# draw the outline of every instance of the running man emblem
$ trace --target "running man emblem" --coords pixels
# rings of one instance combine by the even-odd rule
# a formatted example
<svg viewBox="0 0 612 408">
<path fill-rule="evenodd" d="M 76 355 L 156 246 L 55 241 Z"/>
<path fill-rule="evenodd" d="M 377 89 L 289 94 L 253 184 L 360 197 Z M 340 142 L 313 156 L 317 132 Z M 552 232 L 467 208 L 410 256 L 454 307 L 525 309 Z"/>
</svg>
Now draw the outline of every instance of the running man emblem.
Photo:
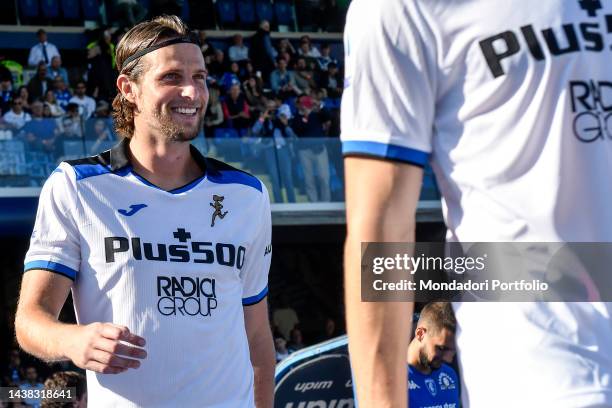
<svg viewBox="0 0 612 408">
<path fill-rule="evenodd" d="M 214 208 L 215 210 L 213 214 L 212 213 L 212 218 L 211 227 L 214 227 L 215 223 L 215 220 L 217 216 L 222 219 L 227 215 L 228 211 L 222 212 L 223 206 L 222 201 L 224 200 L 224 196 L 213 195 L 213 199 L 214 203 L 210 203 L 210 206 Z"/>
</svg>

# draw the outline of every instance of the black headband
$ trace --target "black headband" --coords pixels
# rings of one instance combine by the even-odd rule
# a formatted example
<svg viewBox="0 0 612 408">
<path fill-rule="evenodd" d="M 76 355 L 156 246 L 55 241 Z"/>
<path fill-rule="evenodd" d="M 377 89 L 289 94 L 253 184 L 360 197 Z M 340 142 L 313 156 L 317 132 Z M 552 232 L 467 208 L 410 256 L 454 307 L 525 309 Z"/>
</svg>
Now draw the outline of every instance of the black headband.
<svg viewBox="0 0 612 408">
<path fill-rule="evenodd" d="M 125 67 L 130 63 L 135 60 L 149 53 L 161 48 L 172 45 L 182 43 L 190 43 L 195 45 L 200 46 L 196 33 L 191 33 L 187 36 L 170 39 L 151 46 L 149 46 L 133 54 L 127 58 L 123 63 L 121 69 Z"/>
</svg>

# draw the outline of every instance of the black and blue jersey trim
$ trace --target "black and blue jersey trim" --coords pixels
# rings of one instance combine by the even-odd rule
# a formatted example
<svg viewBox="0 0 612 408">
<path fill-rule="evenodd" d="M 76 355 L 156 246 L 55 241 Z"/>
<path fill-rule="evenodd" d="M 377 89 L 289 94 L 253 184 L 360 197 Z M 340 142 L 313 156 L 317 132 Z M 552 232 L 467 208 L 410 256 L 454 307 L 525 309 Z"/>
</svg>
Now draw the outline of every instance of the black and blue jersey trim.
<svg viewBox="0 0 612 408">
<path fill-rule="evenodd" d="M 243 306 L 248 306 L 256 304 L 263 300 L 267 295 L 268 293 L 268 288 L 267 286 L 258 294 L 250 297 L 244 298 L 243 297 L 242 302 Z"/>
<path fill-rule="evenodd" d="M 130 140 L 124 139 L 113 148 L 98 155 L 82 159 L 67 161 L 74 169 L 77 181 L 83 180 L 92 177 L 111 173 L 123 177 L 131 173 L 143 183 L 149 186 L 165 191 L 134 172 L 129 160 L 128 145 Z M 264 192 L 262 184 L 255 176 L 214 159 L 204 157 L 195 147 L 191 146 L 191 155 L 203 171 L 204 175 L 182 187 L 167 192 L 173 194 L 183 193 L 197 186 L 202 180 L 207 179 L 211 182 L 219 184 L 240 184 L 254 188 L 260 192 Z"/>
<path fill-rule="evenodd" d="M 77 271 L 65 265 L 56 262 L 48 261 L 38 260 L 29 262 L 24 265 L 24 273 L 30 270 L 39 269 L 54 272 L 67 277 L 71 279 L 71 280 L 75 280 L 77 275 Z"/>
<path fill-rule="evenodd" d="M 430 153 L 402 146 L 369 141 L 346 141 L 342 143 L 342 152 L 344 156 L 367 156 L 408 163 L 423 167 L 428 163 L 431 155 Z"/>
</svg>

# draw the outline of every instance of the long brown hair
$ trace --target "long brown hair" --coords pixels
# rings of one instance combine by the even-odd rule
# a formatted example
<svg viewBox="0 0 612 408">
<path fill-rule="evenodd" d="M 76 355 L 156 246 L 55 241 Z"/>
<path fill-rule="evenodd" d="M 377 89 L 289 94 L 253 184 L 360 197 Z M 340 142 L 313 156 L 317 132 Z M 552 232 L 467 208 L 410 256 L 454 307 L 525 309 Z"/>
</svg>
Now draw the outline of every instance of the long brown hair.
<svg viewBox="0 0 612 408">
<path fill-rule="evenodd" d="M 137 24 L 126 33 L 118 44 L 116 51 L 116 63 L 120 74 L 125 74 L 133 82 L 138 82 L 139 78 L 147 69 L 146 65 L 142 58 L 138 58 L 123 66 L 124 62 L 128 57 L 141 50 L 149 47 L 163 40 L 186 36 L 189 34 L 189 27 L 177 16 L 162 15 L 151 20 Z M 119 91 L 112 103 L 115 128 L 118 134 L 127 138 L 131 138 L 134 131 L 134 113 L 135 105 L 128 101 Z"/>
</svg>

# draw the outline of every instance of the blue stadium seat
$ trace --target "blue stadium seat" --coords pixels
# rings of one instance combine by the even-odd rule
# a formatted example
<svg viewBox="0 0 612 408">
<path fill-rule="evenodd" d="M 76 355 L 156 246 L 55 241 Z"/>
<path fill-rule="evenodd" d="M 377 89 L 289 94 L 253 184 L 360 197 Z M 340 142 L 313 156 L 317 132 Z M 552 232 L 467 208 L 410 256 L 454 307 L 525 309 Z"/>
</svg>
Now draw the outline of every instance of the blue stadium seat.
<svg viewBox="0 0 612 408">
<path fill-rule="evenodd" d="M 275 0 L 274 6 L 277 24 L 287 26 L 290 28 L 294 28 L 295 26 L 293 15 L 293 5 L 291 1 L 287 0 Z"/>
<path fill-rule="evenodd" d="M 254 28 L 257 22 L 256 20 L 255 7 L 253 0 L 238 0 L 237 3 L 238 14 L 242 29 L 249 28 Z"/>
<path fill-rule="evenodd" d="M 61 0 L 63 15 L 65 19 L 75 20 L 80 18 L 80 9 L 79 0 Z"/>
<path fill-rule="evenodd" d="M 181 11 L 181 19 L 186 22 L 189 23 L 190 21 L 190 10 L 189 1 L 185 0 L 183 2 L 183 3 Z"/>
<path fill-rule="evenodd" d="M 232 128 L 216 128 L 214 132 L 214 137 L 217 138 L 239 138 L 239 134 L 237 130 Z"/>
<path fill-rule="evenodd" d="M 98 0 L 82 0 L 81 3 L 83 14 L 83 18 L 86 20 L 93 20 L 97 21 L 100 17 L 99 3 Z"/>
<path fill-rule="evenodd" d="M 270 0 L 256 0 L 255 5 L 255 11 L 258 22 L 264 20 L 266 20 L 272 23 L 274 16 L 274 10 Z"/>
<path fill-rule="evenodd" d="M 23 18 L 36 18 L 40 16 L 39 0 L 19 0 L 19 6 L 20 16 Z"/>
<path fill-rule="evenodd" d="M 60 13 L 60 9 L 58 0 L 42 0 L 40 6 L 41 4 L 41 10 L 43 18 L 52 19 L 58 18 Z"/>
<path fill-rule="evenodd" d="M 223 28 L 228 27 L 234 26 L 238 23 L 237 19 L 236 4 L 234 0 L 218 0 L 216 4 L 217 4 L 217 10 L 219 17 L 219 23 Z"/>
</svg>

